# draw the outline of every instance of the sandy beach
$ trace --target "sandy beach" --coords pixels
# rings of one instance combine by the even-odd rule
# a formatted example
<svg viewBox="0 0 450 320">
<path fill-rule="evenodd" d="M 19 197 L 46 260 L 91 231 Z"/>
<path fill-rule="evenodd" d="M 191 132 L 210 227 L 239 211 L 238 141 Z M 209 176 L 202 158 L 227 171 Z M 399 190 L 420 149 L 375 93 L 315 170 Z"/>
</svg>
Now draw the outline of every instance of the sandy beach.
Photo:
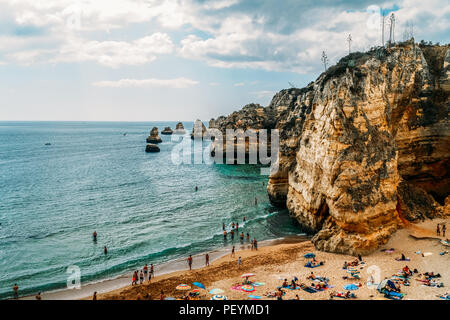
<svg viewBox="0 0 450 320">
<path fill-rule="evenodd" d="M 259 296 L 263 299 L 275 299 L 266 297 L 266 292 L 273 291 L 286 279 L 290 280 L 295 276 L 303 283 L 310 285 L 312 281 L 306 278 L 312 270 L 315 275 L 329 278 L 330 288 L 312 294 L 300 289 L 294 290 L 287 289 L 283 299 L 294 299 L 297 294 L 301 300 L 314 300 L 329 299 L 332 291 L 343 292 L 346 284 L 363 284 L 358 290 L 353 291 L 359 299 L 385 299 L 375 288 L 365 285 L 371 274 L 376 279 L 390 278 L 407 264 L 411 270 L 417 269 L 419 273 L 430 272 L 441 275 L 437 282 L 444 282 L 444 287 L 429 287 L 416 280 L 417 274 L 412 277 L 409 286 L 401 285 L 401 292 L 406 294 L 404 300 L 428 300 L 439 299 L 438 295 L 448 292 L 447 286 L 450 279 L 450 254 L 439 254 L 449 249 L 439 242 L 444 238 L 435 236 L 436 224 L 445 222 L 448 226 L 449 218 L 429 220 L 413 225 L 408 225 L 394 234 L 387 244 L 368 256 L 363 256 L 364 263 L 356 267 L 360 272 L 361 281 L 344 280 L 343 276 L 349 275 L 342 268 L 344 261 L 353 261 L 356 257 L 316 251 L 312 243 L 308 241 L 297 243 L 286 243 L 260 247 L 256 252 L 246 246 L 236 251 L 235 258 L 228 254 L 211 263 L 209 267 L 174 272 L 154 277 L 151 282 L 117 289 L 98 295 L 98 299 L 159 299 L 162 289 L 167 297 L 182 298 L 183 292 L 175 289 L 177 285 L 184 283 L 191 285 L 197 281 L 205 285 L 207 290 L 201 290 L 200 299 L 210 299 L 212 295 L 207 292 L 214 288 L 221 288 L 228 299 L 247 300 L 249 295 Z M 255 287 L 255 292 L 249 293 L 231 288 L 242 282 L 241 275 L 245 273 L 257 274 L 250 280 L 263 284 Z M 304 254 L 309 252 L 315 253 L 317 260 L 324 261 L 324 265 L 313 269 L 304 267 L 308 259 L 304 258 Z M 395 261 L 403 253 L 411 261 Z M 195 257 L 194 262 L 204 263 L 204 257 Z M 243 264 L 238 268 L 237 259 L 240 255 Z M 388 253 L 381 250 L 394 248 L 394 252 Z M 416 252 L 426 253 L 424 257 Z"/>
</svg>

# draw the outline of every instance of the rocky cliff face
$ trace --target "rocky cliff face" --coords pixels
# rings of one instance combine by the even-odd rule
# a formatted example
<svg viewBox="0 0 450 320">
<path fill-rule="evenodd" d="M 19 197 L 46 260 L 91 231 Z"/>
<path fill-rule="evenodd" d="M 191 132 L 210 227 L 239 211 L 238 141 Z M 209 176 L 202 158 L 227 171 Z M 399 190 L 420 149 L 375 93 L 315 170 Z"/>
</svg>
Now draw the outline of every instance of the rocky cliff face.
<svg viewBox="0 0 450 320">
<path fill-rule="evenodd" d="M 277 206 L 287 206 L 292 217 L 314 232 L 313 242 L 319 250 L 350 253 L 368 253 L 387 241 L 392 233 L 402 224 L 402 219 L 416 220 L 449 212 L 443 206 L 450 189 L 450 128 L 449 124 L 450 94 L 450 46 L 430 46 L 420 47 L 411 41 L 401 44 L 389 49 L 379 48 L 366 53 L 354 53 L 342 59 L 305 88 L 283 90 L 275 95 L 269 106 L 236 112 L 229 116 L 216 119 L 215 124 L 218 128 L 263 126 L 280 129 L 279 171 L 269 177 L 268 190 L 271 201 Z"/>
</svg>

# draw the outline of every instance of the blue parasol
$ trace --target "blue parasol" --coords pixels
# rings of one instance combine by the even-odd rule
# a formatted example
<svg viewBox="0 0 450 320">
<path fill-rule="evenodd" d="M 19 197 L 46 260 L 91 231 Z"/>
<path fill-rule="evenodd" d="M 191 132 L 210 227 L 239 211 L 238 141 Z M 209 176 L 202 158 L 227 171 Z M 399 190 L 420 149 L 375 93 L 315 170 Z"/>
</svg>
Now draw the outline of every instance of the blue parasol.
<svg viewBox="0 0 450 320">
<path fill-rule="evenodd" d="M 202 283 L 198 282 L 195 282 L 192 284 L 200 288 L 205 289 L 205 287 Z"/>
</svg>

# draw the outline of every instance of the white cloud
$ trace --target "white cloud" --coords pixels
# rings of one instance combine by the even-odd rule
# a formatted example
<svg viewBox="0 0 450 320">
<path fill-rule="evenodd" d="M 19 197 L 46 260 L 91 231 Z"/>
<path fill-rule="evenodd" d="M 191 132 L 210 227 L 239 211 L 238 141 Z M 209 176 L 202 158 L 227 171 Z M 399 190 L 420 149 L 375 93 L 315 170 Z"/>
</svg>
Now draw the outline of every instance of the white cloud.
<svg viewBox="0 0 450 320">
<path fill-rule="evenodd" d="M 122 88 L 133 87 L 157 87 L 180 88 L 186 88 L 194 86 L 198 84 L 198 81 L 186 78 L 180 77 L 182 78 L 166 79 L 156 79 L 152 78 L 148 79 L 123 79 L 116 81 L 101 81 L 92 83 L 93 86 L 102 87 Z"/>
<path fill-rule="evenodd" d="M 235 83 L 234 86 L 236 87 L 242 86 L 246 85 L 242 82 L 238 82 L 240 83 Z"/>
<path fill-rule="evenodd" d="M 153 34 L 130 42 L 124 41 L 87 41 L 84 39 L 74 37 L 65 39 L 67 40 L 59 49 L 47 50 L 22 50 L 8 56 L 20 63 L 27 64 L 35 62 L 50 62 L 54 63 L 63 62 L 80 62 L 93 61 L 105 66 L 116 68 L 122 65 L 140 65 L 151 62 L 159 55 L 172 53 L 174 46 L 169 36 L 164 33 L 155 33 Z"/>
</svg>

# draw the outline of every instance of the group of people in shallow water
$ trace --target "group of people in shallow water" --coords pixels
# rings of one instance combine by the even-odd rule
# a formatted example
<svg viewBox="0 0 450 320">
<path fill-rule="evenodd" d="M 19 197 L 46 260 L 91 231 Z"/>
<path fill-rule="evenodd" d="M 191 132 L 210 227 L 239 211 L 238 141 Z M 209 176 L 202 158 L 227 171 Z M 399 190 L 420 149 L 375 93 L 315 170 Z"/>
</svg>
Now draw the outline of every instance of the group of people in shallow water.
<svg viewBox="0 0 450 320">
<path fill-rule="evenodd" d="M 151 282 L 151 278 L 154 277 L 154 265 L 150 263 L 150 270 L 147 263 L 145 266 L 140 271 L 140 273 L 138 270 L 134 271 L 132 278 L 132 285 L 137 285 L 138 283 L 143 284 L 145 280 L 146 281 Z"/>
</svg>

